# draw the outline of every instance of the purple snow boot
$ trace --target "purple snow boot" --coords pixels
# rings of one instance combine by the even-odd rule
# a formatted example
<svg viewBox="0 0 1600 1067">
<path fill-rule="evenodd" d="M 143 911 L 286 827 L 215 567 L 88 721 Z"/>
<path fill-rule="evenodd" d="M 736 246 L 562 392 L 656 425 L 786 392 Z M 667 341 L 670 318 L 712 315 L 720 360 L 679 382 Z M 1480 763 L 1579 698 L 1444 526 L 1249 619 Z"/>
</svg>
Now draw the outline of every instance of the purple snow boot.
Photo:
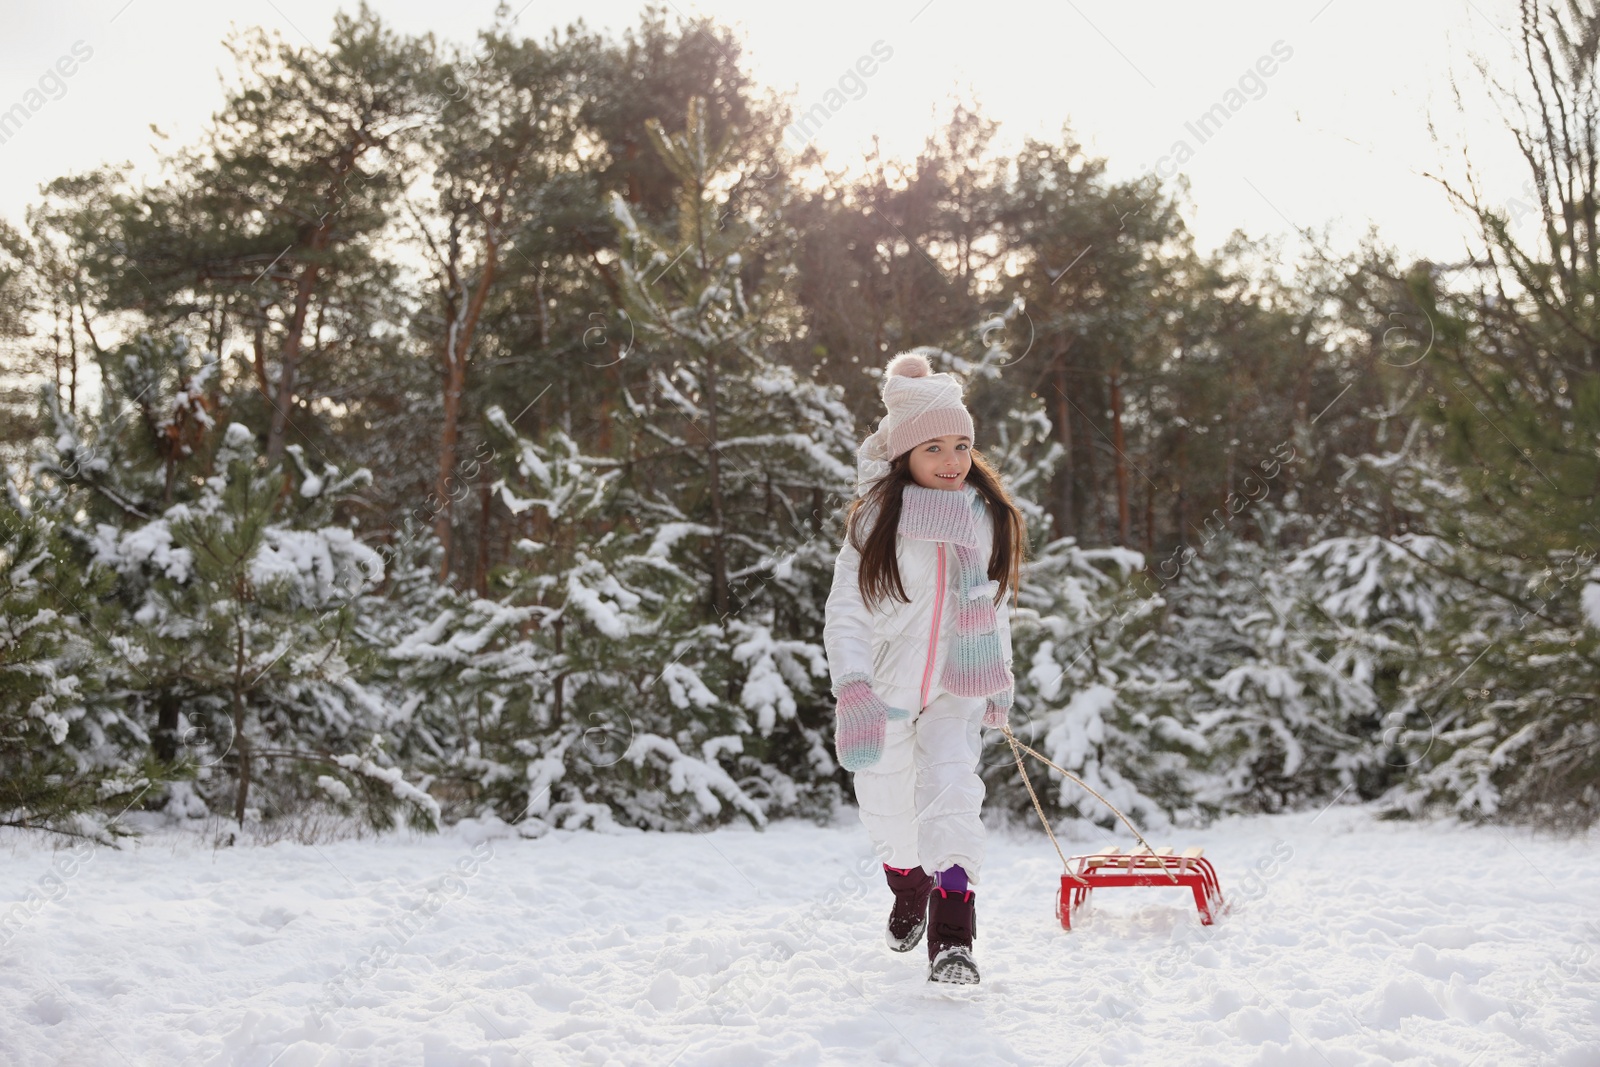
<svg viewBox="0 0 1600 1067">
<path fill-rule="evenodd" d="M 928 981 L 938 983 L 961 984 L 978 984 L 979 973 L 972 955 L 972 944 L 975 937 L 975 907 L 973 890 L 953 891 L 941 888 L 932 893 L 929 901 L 928 934 L 930 966 Z"/>
<path fill-rule="evenodd" d="M 891 949 L 898 952 L 910 951 L 922 940 L 927 924 L 928 900 L 934 886 L 934 878 L 919 867 L 904 869 L 892 868 L 885 863 L 884 867 L 889 885 L 894 894 L 895 900 L 887 925 L 886 940 Z"/>
</svg>

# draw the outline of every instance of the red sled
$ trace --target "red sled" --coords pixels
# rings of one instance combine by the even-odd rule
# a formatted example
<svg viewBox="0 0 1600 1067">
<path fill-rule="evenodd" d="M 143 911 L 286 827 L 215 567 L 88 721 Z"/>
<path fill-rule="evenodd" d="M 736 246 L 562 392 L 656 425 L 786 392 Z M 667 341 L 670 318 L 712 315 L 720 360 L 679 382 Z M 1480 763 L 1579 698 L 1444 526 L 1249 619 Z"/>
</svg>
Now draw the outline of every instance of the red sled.
<svg viewBox="0 0 1600 1067">
<path fill-rule="evenodd" d="M 1069 863 L 1076 862 L 1076 868 L 1062 874 L 1056 912 L 1064 929 L 1072 929 L 1072 916 L 1085 902 L 1091 889 L 1098 887 L 1144 886 L 1188 886 L 1192 891 L 1202 924 L 1211 925 L 1224 906 L 1218 878 L 1212 864 L 1202 857 L 1203 848 L 1189 848 L 1178 856 L 1170 846 L 1153 851 L 1142 847 L 1124 854 L 1117 848 L 1109 848 L 1097 853 L 1070 857 Z"/>
</svg>

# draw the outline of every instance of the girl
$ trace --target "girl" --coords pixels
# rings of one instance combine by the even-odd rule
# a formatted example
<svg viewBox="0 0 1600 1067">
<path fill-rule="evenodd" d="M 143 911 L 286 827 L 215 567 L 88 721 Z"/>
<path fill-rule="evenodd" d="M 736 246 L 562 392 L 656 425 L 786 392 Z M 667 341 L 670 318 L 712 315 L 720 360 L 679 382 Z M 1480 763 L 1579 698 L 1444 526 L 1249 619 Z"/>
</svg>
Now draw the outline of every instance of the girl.
<svg viewBox="0 0 1600 1067">
<path fill-rule="evenodd" d="M 1007 593 L 1015 589 L 1026 542 L 1024 523 L 993 469 L 972 448 L 974 427 L 955 377 L 932 373 L 926 357 L 914 352 L 897 355 L 887 366 L 882 392 L 888 413 L 858 452 L 858 497 L 850 507 L 826 609 L 825 644 L 837 706 L 836 745 L 840 765 L 853 772 L 860 816 L 881 856 L 894 900 L 886 936 L 891 949 L 909 952 L 928 932 L 929 981 L 976 984 L 979 976 L 971 951 L 975 931 L 974 892 L 984 854 L 984 828 L 978 815 L 986 790 L 979 775 L 980 725 L 1001 729 L 1014 696 Z"/>
</svg>

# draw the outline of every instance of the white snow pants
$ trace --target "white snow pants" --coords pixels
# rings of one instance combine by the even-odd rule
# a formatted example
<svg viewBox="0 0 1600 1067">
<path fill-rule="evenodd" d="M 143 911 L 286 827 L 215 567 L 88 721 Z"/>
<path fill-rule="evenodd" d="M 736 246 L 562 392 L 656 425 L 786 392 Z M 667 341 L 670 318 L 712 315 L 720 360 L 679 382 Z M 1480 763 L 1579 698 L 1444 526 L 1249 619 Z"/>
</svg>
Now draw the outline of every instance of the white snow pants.
<svg viewBox="0 0 1600 1067">
<path fill-rule="evenodd" d="M 975 887 L 984 855 L 985 831 L 978 815 L 987 790 L 978 772 L 984 698 L 962 698 L 941 691 L 917 716 L 888 721 L 881 759 L 872 767 L 854 773 L 854 787 L 861 817 L 883 862 L 899 868 L 923 867 L 929 874 L 959 863 Z"/>
</svg>

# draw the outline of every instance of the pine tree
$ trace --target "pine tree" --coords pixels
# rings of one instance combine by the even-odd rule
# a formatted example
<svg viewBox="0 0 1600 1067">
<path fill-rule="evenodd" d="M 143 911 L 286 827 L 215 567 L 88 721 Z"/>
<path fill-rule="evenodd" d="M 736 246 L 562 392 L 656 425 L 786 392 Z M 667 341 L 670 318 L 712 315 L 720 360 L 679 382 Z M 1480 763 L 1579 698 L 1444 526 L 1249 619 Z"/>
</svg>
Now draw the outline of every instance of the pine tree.
<svg viewBox="0 0 1600 1067">
<path fill-rule="evenodd" d="M 704 100 L 695 97 L 688 107 L 683 134 L 670 134 L 657 122 L 648 127 L 653 145 L 680 184 L 674 228 L 664 231 L 639 220 L 620 197 L 611 201 L 622 244 L 621 285 L 628 314 L 637 329 L 637 352 L 626 394 L 632 435 L 606 544 L 615 548 L 615 568 L 650 568 L 650 582 L 618 577 L 619 586 L 635 590 L 640 627 L 627 646 L 634 686 L 628 754 L 613 770 L 634 817 L 654 826 L 721 815 L 723 799 L 755 821 L 802 798 L 804 784 L 835 773 L 825 745 L 828 698 L 820 616 L 835 547 L 826 528 L 852 484 L 853 422 L 836 389 L 802 377 L 767 354 L 796 328 L 796 310 L 785 289 L 793 238 L 783 219 L 785 190 L 772 184 L 749 188 L 727 172 L 737 131 L 713 141 Z M 692 792 L 700 811 L 687 813 L 669 794 Z"/>
<path fill-rule="evenodd" d="M 1386 708 L 1380 757 L 1385 770 L 1382 803 L 1395 814 L 1417 814 L 1441 808 L 1468 818 L 1536 818 L 1575 826 L 1592 822 L 1600 797 L 1600 732 L 1592 711 L 1595 692 L 1600 691 L 1600 625 L 1585 604 L 1597 557 L 1594 549 L 1546 544 L 1542 551 L 1513 554 L 1501 542 L 1512 523 L 1501 512 L 1480 510 L 1472 489 L 1429 447 L 1420 419 L 1402 448 L 1389 455 L 1361 457 L 1353 475 L 1380 488 L 1405 511 L 1456 537 L 1410 534 L 1365 539 L 1361 555 L 1375 562 L 1364 567 L 1334 557 L 1361 581 L 1333 604 L 1349 604 L 1374 648 L 1379 686 L 1394 695 Z M 1569 536 L 1552 528 L 1553 541 Z"/>
<path fill-rule="evenodd" d="M 113 709 L 91 707 L 97 662 L 112 653 L 103 636 L 113 620 L 100 604 L 114 576 L 104 568 L 79 566 L 58 531 L 62 516 L 41 507 L 42 500 L 26 501 L 9 471 L 0 503 L 0 824 L 104 837 L 123 833 L 114 817 L 141 798 L 150 785 L 156 768 L 127 763 L 122 752 L 138 735 L 138 726 Z"/>
<path fill-rule="evenodd" d="M 89 720 L 117 717 L 128 724 L 120 755 L 129 768 L 151 763 L 167 780 L 195 776 L 200 799 L 245 820 L 252 793 L 278 813 L 317 798 L 350 811 L 353 784 L 368 820 L 384 826 L 402 804 L 415 824 L 432 826 L 437 812 L 432 799 L 403 780 L 382 748 L 391 711 L 363 682 L 374 662 L 358 626 L 362 594 L 383 577 L 382 560 L 333 519 L 335 503 L 371 476 L 308 461 L 299 445 L 288 445 L 286 471 L 261 464 L 254 434 L 240 422 L 219 427 L 215 415 L 226 402 L 210 391 L 218 363 L 181 340 L 144 335 L 109 354 L 101 411 L 77 420 L 47 395 L 46 406 L 54 431 L 33 469 L 42 496 L 58 514 L 85 516 L 57 527 L 77 566 L 103 568 L 114 580 L 102 599 L 111 615 L 100 622 L 109 654 L 96 660 Z M 178 789 L 171 798 L 188 802 L 189 791 Z"/>
<path fill-rule="evenodd" d="M 490 407 L 487 420 L 509 460 L 494 490 L 511 512 L 528 520 L 535 534 L 518 543 L 522 563 L 505 571 L 503 579 L 536 628 L 524 644 L 539 673 L 510 700 L 497 705 L 480 736 L 485 757 L 498 757 L 494 766 L 513 768 L 497 775 L 511 787 L 528 834 L 553 826 L 612 826 L 618 814 L 628 821 L 672 825 L 681 818 L 660 811 L 660 796 L 641 801 L 633 792 L 639 780 L 622 760 L 648 719 L 642 714 L 639 663 L 669 656 L 670 629 L 696 594 L 688 578 L 652 545 L 644 546 L 618 518 L 617 486 L 625 474 L 618 460 L 584 455 L 564 430 L 552 429 L 541 444 L 521 436 L 498 407 Z M 698 679 L 673 664 L 659 678 L 675 700 L 706 692 Z M 714 780 L 734 803 L 746 799 L 708 766 L 687 764 L 693 777 Z M 712 797 L 707 807 L 715 813 L 721 802 Z"/>
<path fill-rule="evenodd" d="M 1431 720 L 1431 748 L 1417 766 L 1415 803 L 1429 798 L 1475 816 L 1509 816 L 1588 824 L 1600 813 L 1600 722 L 1594 711 L 1600 687 L 1600 631 L 1582 609 L 1582 587 L 1600 547 L 1596 508 L 1600 474 L 1600 312 L 1594 297 L 1600 286 L 1600 180 L 1595 167 L 1592 116 L 1600 81 L 1600 62 L 1591 44 L 1600 28 L 1600 14 L 1579 5 L 1552 6 L 1521 0 L 1518 69 L 1525 83 L 1494 86 L 1529 171 L 1532 204 L 1517 208 L 1542 222 L 1524 241 L 1509 207 L 1445 188 L 1475 219 L 1482 250 L 1462 283 L 1424 262 L 1397 280 L 1420 338 L 1417 389 L 1406 399 L 1414 420 L 1407 445 L 1364 464 L 1372 485 L 1397 496 L 1405 518 L 1451 546 L 1450 555 L 1428 561 L 1447 579 L 1452 608 L 1407 683 L 1419 714 Z M 1369 520 L 1368 531 L 1396 541 L 1395 530 Z"/>
<path fill-rule="evenodd" d="M 1373 744 L 1378 707 L 1371 685 L 1372 666 L 1361 647 L 1338 639 L 1343 629 L 1318 606 L 1328 594 L 1312 587 L 1285 541 L 1286 517 L 1270 504 L 1256 503 L 1254 523 L 1270 534 L 1265 543 L 1246 540 L 1226 530 L 1184 567 L 1180 579 L 1164 592 L 1173 606 L 1167 622 L 1176 655 L 1163 657 L 1170 670 L 1192 679 L 1193 689 L 1187 700 L 1187 720 L 1195 735 L 1205 741 L 1195 797 L 1209 812 L 1292 809 L 1330 798 L 1353 784 L 1374 759 Z"/>
<path fill-rule="evenodd" d="M 1141 555 L 1122 548 L 1082 549 L 1071 536 L 1046 542 L 1025 569 L 1012 623 L 1016 704 L 1012 717 L 1013 732 L 1096 789 L 1140 826 L 1161 826 L 1187 806 L 1185 733 L 1171 728 L 1170 716 L 1149 714 L 1153 689 L 1160 681 L 1140 659 L 1150 651 L 1152 621 L 1161 601 L 1141 594 L 1132 580 L 1144 562 Z M 1110 827 L 1116 816 L 1073 782 L 1059 779 L 1039 795 L 1063 812 L 1072 812 Z M 1015 811 L 1031 808 L 1007 749 L 987 757 L 988 776 Z"/>
<path fill-rule="evenodd" d="M 382 578 L 382 560 L 340 527 L 284 522 L 279 510 L 282 481 L 257 463 L 254 435 L 240 423 L 227 426 L 213 460 L 216 471 L 193 502 L 176 504 L 151 521 L 118 531 L 102 525 L 95 535 L 96 558 L 118 571 L 135 626 L 119 638 L 125 655 L 148 679 L 146 699 L 175 701 L 188 729 L 198 728 L 225 750 L 218 765 L 232 771 L 232 814 L 243 824 L 253 796 L 277 814 L 292 809 L 320 788 L 335 802 L 347 801 L 355 784 L 366 814 L 375 825 L 386 826 L 403 803 L 414 825 L 433 826 L 438 810 L 431 798 L 405 781 L 382 752 L 390 710 L 361 680 L 369 655 L 356 625 L 362 591 Z M 341 479 L 334 468 L 315 474 L 303 469 L 296 494 L 306 502 L 347 488 L 366 474 Z"/>
</svg>

